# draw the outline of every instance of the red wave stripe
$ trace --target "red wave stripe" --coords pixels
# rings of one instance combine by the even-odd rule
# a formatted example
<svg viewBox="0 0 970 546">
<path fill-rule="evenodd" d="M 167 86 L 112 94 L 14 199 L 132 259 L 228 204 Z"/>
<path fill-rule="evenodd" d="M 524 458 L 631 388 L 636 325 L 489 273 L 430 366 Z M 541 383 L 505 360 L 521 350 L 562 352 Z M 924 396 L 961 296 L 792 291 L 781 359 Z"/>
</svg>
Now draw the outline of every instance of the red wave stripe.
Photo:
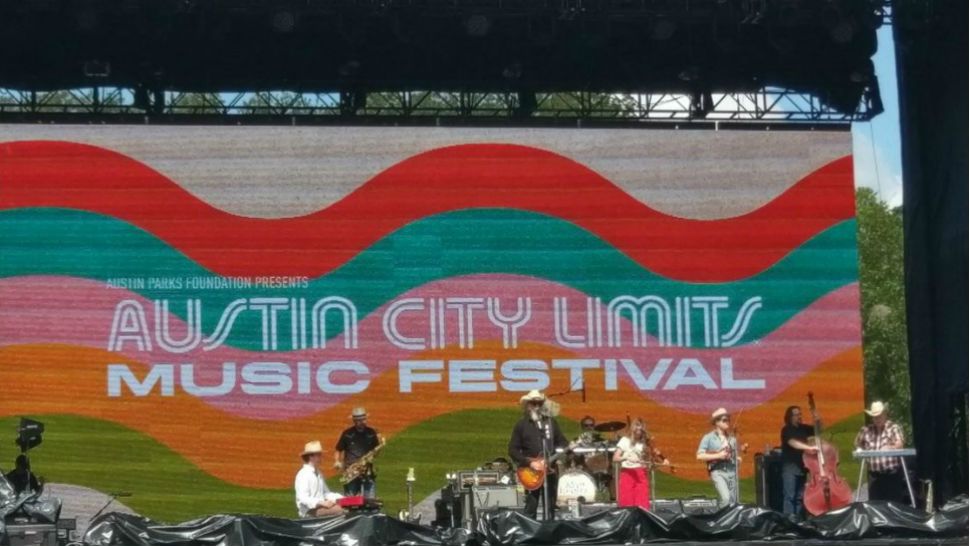
<svg viewBox="0 0 970 546">
<path fill-rule="evenodd" d="M 854 215 L 851 155 L 834 161 L 806 176 L 765 206 L 739 217 L 709 221 L 684 219 L 666 215 L 643 204 L 595 172 L 563 156 L 535 148 L 504 144 L 472 144 L 442 148 L 416 155 L 385 170 L 333 205 L 306 216 L 281 219 L 260 219 L 237 216 L 210 206 L 151 168 L 122 154 L 85 144 L 45 141 L 29 141 L 0 144 L 1 210 L 22 207 L 66 207 L 110 215 L 136 225 L 154 234 L 215 273 L 230 276 L 277 275 L 318 276 L 332 271 L 393 230 L 422 217 L 458 209 L 493 207 L 524 209 L 571 221 L 600 237 L 649 270 L 673 279 L 698 282 L 725 282 L 751 276 L 767 268 L 815 234 Z"/>
</svg>

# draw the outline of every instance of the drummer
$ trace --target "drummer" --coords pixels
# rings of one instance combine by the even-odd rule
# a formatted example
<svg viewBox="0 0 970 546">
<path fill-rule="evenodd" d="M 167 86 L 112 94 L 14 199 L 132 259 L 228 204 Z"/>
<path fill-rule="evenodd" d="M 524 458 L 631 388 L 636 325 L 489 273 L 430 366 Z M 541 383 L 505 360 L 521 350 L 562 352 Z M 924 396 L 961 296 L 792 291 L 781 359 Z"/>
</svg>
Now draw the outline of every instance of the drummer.
<svg viewBox="0 0 970 546">
<path fill-rule="evenodd" d="M 590 446 L 604 441 L 604 439 L 600 433 L 596 429 L 596 420 L 591 416 L 587 415 L 580 420 L 581 432 L 579 436 L 576 440 L 576 444 L 580 446 Z"/>
</svg>

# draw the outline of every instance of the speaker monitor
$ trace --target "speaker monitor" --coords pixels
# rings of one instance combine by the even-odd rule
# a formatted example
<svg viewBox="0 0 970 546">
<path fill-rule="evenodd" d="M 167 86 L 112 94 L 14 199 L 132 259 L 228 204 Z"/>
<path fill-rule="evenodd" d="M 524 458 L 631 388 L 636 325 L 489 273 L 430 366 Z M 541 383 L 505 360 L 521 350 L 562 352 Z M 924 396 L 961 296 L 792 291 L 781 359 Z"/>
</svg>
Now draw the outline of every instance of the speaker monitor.
<svg viewBox="0 0 970 546">
<path fill-rule="evenodd" d="M 783 496 L 782 469 L 783 463 L 780 449 L 774 449 L 765 454 L 759 453 L 755 455 L 755 473 L 756 501 L 757 505 L 780 512 L 783 512 Z"/>
<path fill-rule="evenodd" d="M 718 508 L 716 499 L 703 497 L 694 497 L 687 499 L 656 499 L 651 502 L 651 511 L 663 515 L 675 515 L 679 514 L 692 515 L 698 515 L 711 514 L 716 512 Z"/>
</svg>

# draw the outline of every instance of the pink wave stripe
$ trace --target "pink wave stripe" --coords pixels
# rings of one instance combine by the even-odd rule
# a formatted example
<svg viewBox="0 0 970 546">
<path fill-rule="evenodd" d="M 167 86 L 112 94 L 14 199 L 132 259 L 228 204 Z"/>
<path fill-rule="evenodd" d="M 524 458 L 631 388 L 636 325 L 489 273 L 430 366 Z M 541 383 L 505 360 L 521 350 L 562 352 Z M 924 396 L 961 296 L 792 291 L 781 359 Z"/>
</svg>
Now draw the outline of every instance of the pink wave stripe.
<svg viewBox="0 0 970 546">
<path fill-rule="evenodd" d="M 855 282 L 828 293 L 758 342 L 738 347 L 702 349 L 657 346 L 654 339 L 648 339 L 648 347 L 630 347 L 627 320 L 623 348 L 562 349 L 582 359 L 632 358 L 648 376 L 659 358 L 676 359 L 655 390 L 642 391 L 643 395 L 663 405 L 697 413 L 697 397 L 716 395 L 720 403 L 737 408 L 754 407 L 773 397 L 821 362 L 860 344 L 859 291 Z M 0 346 L 54 343 L 107 349 L 115 304 L 126 299 L 138 300 L 145 308 L 149 331 L 154 331 L 153 303 L 134 292 L 107 287 L 98 281 L 60 276 L 24 276 L 0 280 Z M 387 304 L 359 321 L 359 349 L 344 349 L 342 335 L 327 341 L 328 348 L 269 352 L 249 351 L 223 346 L 209 352 L 199 348 L 184 354 L 172 354 L 153 346 L 154 351 L 140 351 L 129 342 L 119 354 L 142 363 L 194 363 L 197 385 L 220 384 L 223 362 L 282 362 L 293 365 L 302 360 L 313 364 L 336 360 L 359 360 L 369 367 L 372 377 L 396 369 L 398 361 L 415 357 L 415 352 L 395 347 L 386 339 L 381 321 Z M 532 317 L 519 331 L 518 341 L 555 345 L 553 297 L 569 298 L 572 330 L 580 330 L 585 323 L 585 294 L 560 284 L 530 277 L 510 275 L 472 275 L 433 282 L 407 292 L 395 299 L 441 297 L 500 297 L 504 313 L 514 312 L 515 296 L 532 297 Z M 259 396 L 241 393 L 238 389 L 224 396 L 202 398 L 208 403 L 227 412 L 249 418 L 281 420 L 317 412 L 340 402 L 346 397 L 367 395 L 326 394 L 313 387 L 311 393 Z M 764 379 L 764 390 L 707 390 L 702 386 L 685 386 L 669 391 L 662 388 L 680 358 L 697 358 L 720 385 L 720 358 L 733 358 L 735 379 Z M 427 314 L 414 312 L 401 315 L 399 330 L 406 335 L 428 335 Z M 475 311 L 475 341 L 502 340 L 501 331 L 485 318 L 485 311 Z M 446 326 L 449 344 L 457 344 L 455 311 L 449 311 Z M 174 315 L 169 319 L 172 337 L 180 338 L 187 325 Z M 587 380 L 590 393 L 603 390 L 603 380 L 598 371 Z M 521 351 L 516 358 L 541 358 L 549 356 Z M 349 382 L 356 377 L 333 375 L 336 382 Z M 224 310 L 203 307 L 202 313 L 220 313 Z M 630 381 L 621 367 L 620 381 Z M 280 343 L 287 344 L 288 337 L 282 334 Z M 171 306 L 185 305 L 180 301 L 171 301 Z M 733 300 L 733 310 L 743 302 Z M 420 383 L 414 393 L 420 394 Z"/>
</svg>

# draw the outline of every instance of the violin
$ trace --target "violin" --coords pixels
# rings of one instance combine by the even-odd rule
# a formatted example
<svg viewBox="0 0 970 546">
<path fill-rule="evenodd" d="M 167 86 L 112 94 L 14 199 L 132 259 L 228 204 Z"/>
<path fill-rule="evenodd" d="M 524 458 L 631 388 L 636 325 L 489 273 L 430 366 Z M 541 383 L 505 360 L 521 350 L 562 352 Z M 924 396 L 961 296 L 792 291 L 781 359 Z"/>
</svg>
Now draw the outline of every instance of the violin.
<svg viewBox="0 0 970 546">
<path fill-rule="evenodd" d="M 654 445 L 654 438 L 647 430 L 644 425 L 643 433 L 644 441 L 644 447 L 643 452 L 640 457 L 640 463 L 646 467 L 661 467 L 665 466 L 669 468 L 671 474 L 676 474 L 676 466 L 668 462 L 668 458 Z M 630 415 L 627 415 L 627 430 L 630 435 L 631 443 L 635 442 L 632 433 L 632 424 Z"/>
<path fill-rule="evenodd" d="M 816 449 L 814 453 L 806 451 L 803 454 L 803 462 L 809 473 L 803 497 L 805 508 L 811 515 L 819 515 L 826 512 L 843 507 L 852 502 L 852 491 L 850 486 L 838 473 L 838 450 L 831 444 L 823 440 L 821 436 L 821 426 L 812 392 L 808 392 L 809 407 L 813 417 L 814 435 L 807 443 L 814 443 Z"/>
<path fill-rule="evenodd" d="M 646 437 L 644 464 L 652 466 L 667 466 L 671 474 L 676 474 L 676 466 L 671 463 L 663 461 L 668 461 L 668 458 L 661 452 L 659 448 L 655 447 L 653 441 L 654 440 L 653 436 L 647 433 Z"/>
</svg>

